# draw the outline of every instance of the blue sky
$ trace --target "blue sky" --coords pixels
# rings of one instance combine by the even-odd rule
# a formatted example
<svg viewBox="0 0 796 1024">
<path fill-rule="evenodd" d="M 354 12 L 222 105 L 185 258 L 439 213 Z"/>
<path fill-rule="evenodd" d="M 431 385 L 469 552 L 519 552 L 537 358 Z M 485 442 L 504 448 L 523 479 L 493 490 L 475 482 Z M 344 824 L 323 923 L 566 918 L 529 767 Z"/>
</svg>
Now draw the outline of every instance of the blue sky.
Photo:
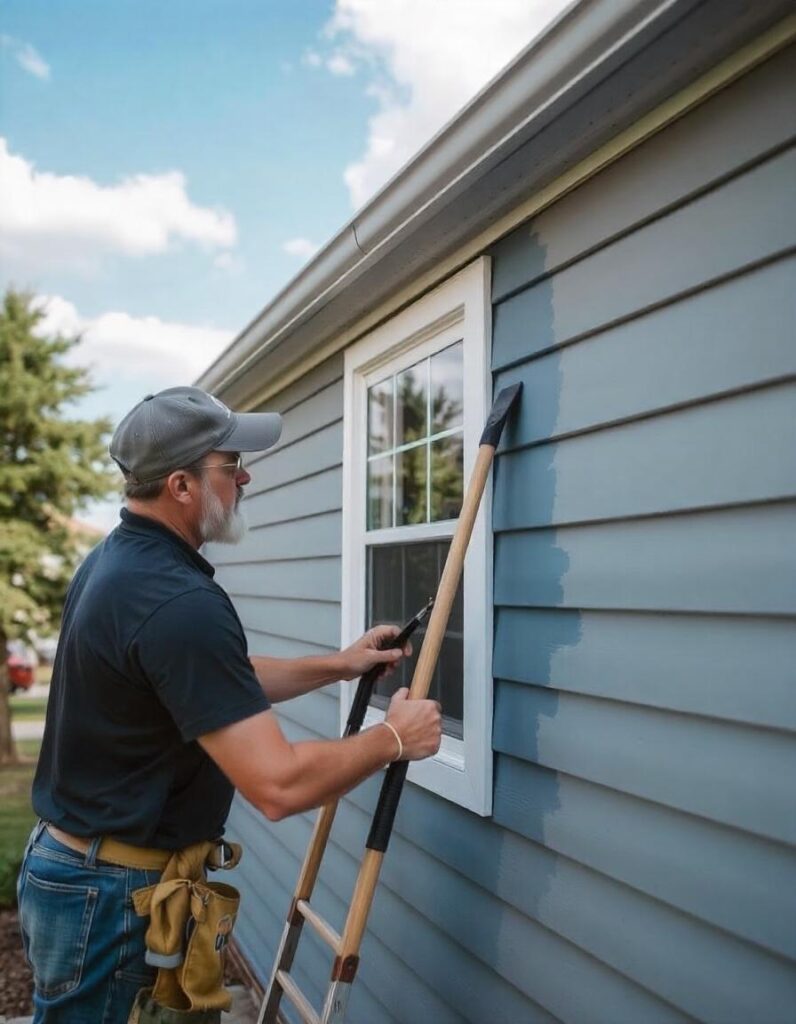
<svg viewBox="0 0 796 1024">
<path fill-rule="evenodd" d="M 99 390 L 81 405 L 80 414 L 119 417 L 146 392 L 192 380 L 365 201 L 566 5 L 561 0 L 294 0 L 3 0 L 0 4 L 0 284 L 30 287 L 48 312 L 43 328 L 84 335 L 73 360 L 90 365 Z M 109 524 L 108 510 L 89 517 Z"/>
</svg>

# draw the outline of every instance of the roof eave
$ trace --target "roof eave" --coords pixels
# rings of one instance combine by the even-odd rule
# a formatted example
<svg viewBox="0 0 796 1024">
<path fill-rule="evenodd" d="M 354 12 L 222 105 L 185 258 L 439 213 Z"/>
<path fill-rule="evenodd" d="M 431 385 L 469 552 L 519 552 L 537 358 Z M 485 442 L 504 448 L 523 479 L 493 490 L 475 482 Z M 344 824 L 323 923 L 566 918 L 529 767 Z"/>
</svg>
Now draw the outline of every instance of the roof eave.
<svg viewBox="0 0 796 1024">
<path fill-rule="evenodd" d="M 455 224 L 461 223 L 463 233 L 476 234 L 479 220 L 468 207 L 474 194 L 493 178 L 504 205 L 517 201 L 518 188 L 530 190 L 561 166 L 554 157 L 573 160 L 582 155 L 584 145 L 594 145 L 662 96 L 688 74 L 719 60 L 733 43 L 765 28 L 788 8 L 787 0 L 760 0 L 750 13 L 742 0 L 585 0 L 569 8 L 451 121 L 289 282 L 197 380 L 200 387 L 241 400 L 246 389 L 240 379 L 292 338 L 297 359 L 363 314 L 375 293 L 401 283 L 394 279 L 396 250 L 411 252 L 421 242 L 428 261 L 457 243 Z M 605 82 L 620 77 L 643 52 L 666 38 L 670 47 L 678 32 L 686 39 L 689 18 L 699 33 L 699 54 L 689 54 L 669 70 L 670 83 L 659 72 L 644 95 L 628 95 L 622 111 Z M 535 182 L 530 172 L 510 190 L 506 183 L 512 158 L 547 133 L 548 154 L 540 143 L 534 156 Z M 591 130 L 565 146 L 554 147 L 556 120 L 578 126 L 571 113 L 581 107 Z M 595 108 L 598 116 L 600 89 L 605 97 L 602 124 L 595 127 Z M 366 277 L 371 286 L 355 297 L 353 285 Z M 482 209 L 482 216 L 494 215 L 497 205 Z M 705 35 L 705 28 L 715 21 L 715 31 Z"/>
</svg>

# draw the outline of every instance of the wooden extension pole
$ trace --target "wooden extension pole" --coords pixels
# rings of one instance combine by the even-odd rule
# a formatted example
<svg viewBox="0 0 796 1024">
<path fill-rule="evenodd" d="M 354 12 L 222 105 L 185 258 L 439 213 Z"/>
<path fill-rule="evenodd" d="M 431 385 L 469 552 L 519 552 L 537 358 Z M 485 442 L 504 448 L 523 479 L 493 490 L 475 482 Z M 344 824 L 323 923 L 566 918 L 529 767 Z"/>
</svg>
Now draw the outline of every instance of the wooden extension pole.
<svg viewBox="0 0 796 1024">
<path fill-rule="evenodd" d="M 465 555 L 502 431 L 510 411 L 519 397 L 522 385 L 516 384 L 502 390 L 494 403 L 480 442 L 478 453 L 439 586 L 431 616 L 409 692 L 409 699 L 424 699 L 428 694 L 463 567 Z M 403 761 L 391 764 L 385 777 L 342 937 L 339 954 L 333 966 L 330 991 L 321 1021 L 325 1024 L 341 1021 L 347 999 L 347 990 L 355 976 L 359 959 L 359 952 L 382 863 L 389 841 L 408 765 Z"/>
<path fill-rule="evenodd" d="M 339 940 L 330 941 L 331 929 L 311 911 L 308 905 L 312 895 L 338 806 L 338 800 L 331 800 L 320 809 L 298 878 L 270 981 L 257 1024 L 271 1024 L 279 1019 L 279 1007 L 285 987 L 285 977 L 291 968 L 305 920 L 314 921 L 316 927 L 337 952 Z M 343 737 L 358 734 L 363 723 L 375 683 L 385 669 L 384 664 L 377 664 L 360 678 Z M 423 620 L 430 605 L 413 619 L 401 633 L 384 644 L 384 648 L 402 648 L 412 633 Z"/>
</svg>

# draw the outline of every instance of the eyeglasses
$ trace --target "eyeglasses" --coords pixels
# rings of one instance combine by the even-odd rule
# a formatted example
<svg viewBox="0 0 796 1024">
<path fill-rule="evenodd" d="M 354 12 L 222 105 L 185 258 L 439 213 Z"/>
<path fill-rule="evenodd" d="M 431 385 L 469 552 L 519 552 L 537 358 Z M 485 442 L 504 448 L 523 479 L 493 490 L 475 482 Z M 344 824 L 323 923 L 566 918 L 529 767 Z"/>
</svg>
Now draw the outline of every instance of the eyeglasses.
<svg viewBox="0 0 796 1024">
<path fill-rule="evenodd" d="M 218 464 L 208 464 L 197 467 L 197 470 L 224 469 L 234 469 L 234 474 L 228 474 L 232 475 L 236 474 L 244 469 L 242 455 L 238 455 L 237 459 L 233 462 Z"/>
</svg>

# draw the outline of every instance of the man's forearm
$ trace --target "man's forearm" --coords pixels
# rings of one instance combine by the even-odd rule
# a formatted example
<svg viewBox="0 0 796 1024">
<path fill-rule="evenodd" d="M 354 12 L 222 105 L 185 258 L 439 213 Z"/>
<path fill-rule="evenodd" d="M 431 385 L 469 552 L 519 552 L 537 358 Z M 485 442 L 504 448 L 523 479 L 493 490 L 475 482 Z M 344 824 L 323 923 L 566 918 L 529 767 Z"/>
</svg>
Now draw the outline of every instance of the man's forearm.
<svg viewBox="0 0 796 1024">
<path fill-rule="evenodd" d="M 278 785 L 269 787 L 268 795 L 261 808 L 270 818 L 277 819 L 319 806 L 348 792 L 394 758 L 397 753 L 395 736 L 381 724 L 349 738 L 330 741 L 303 741 L 291 744 L 292 759 Z"/>
<path fill-rule="evenodd" d="M 273 704 L 296 697 L 342 678 L 338 651 L 329 655 L 313 656 L 291 659 L 251 656 L 250 660 L 260 683 L 269 701 Z"/>
</svg>

